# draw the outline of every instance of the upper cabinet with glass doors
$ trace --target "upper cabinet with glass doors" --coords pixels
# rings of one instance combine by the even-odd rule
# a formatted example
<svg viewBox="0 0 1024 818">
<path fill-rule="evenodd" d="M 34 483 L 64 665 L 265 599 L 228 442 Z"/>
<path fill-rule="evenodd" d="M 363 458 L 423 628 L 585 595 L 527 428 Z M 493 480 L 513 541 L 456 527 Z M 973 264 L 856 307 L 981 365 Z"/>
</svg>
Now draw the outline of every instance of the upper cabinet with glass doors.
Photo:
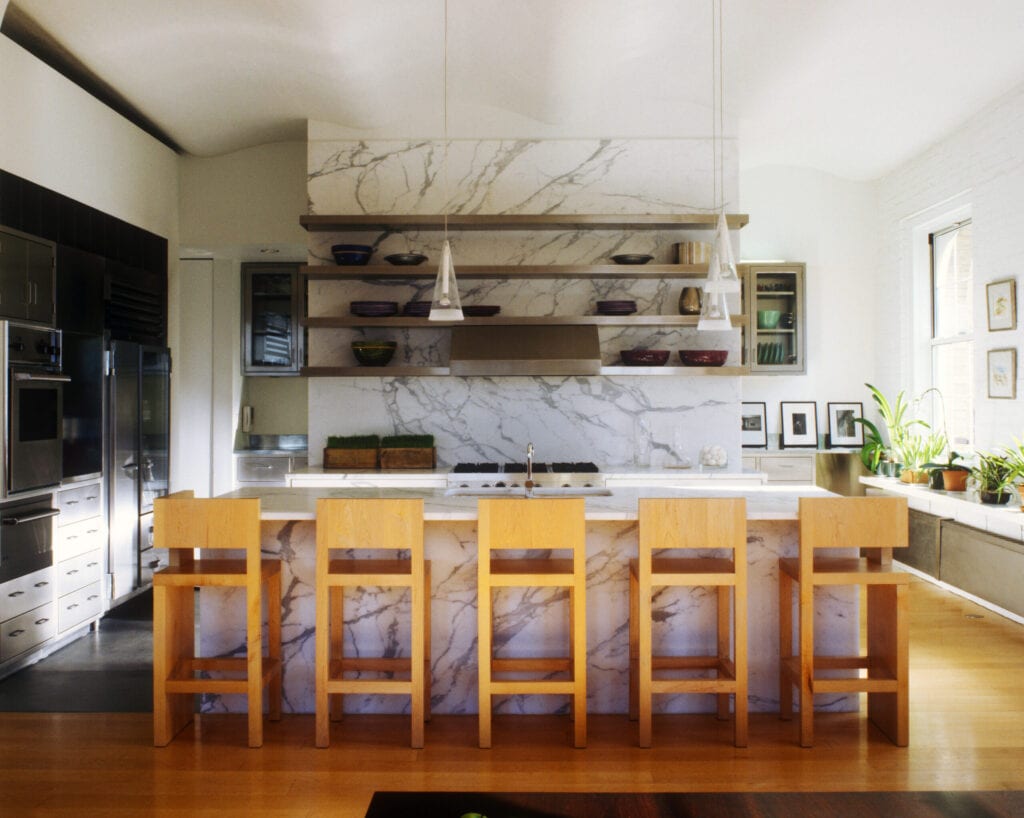
<svg viewBox="0 0 1024 818">
<path fill-rule="evenodd" d="M 782 262 L 748 263 L 738 265 L 744 281 L 748 323 L 746 358 L 752 374 L 783 374 L 804 373 L 806 369 L 806 325 L 804 287 L 805 267 L 804 263 Z"/>
<path fill-rule="evenodd" d="M 242 265 L 243 314 L 242 372 L 249 375 L 297 375 L 304 364 L 304 340 L 299 318 L 304 314 L 304 281 L 298 274 L 299 265 L 294 263 L 247 263 Z"/>
</svg>

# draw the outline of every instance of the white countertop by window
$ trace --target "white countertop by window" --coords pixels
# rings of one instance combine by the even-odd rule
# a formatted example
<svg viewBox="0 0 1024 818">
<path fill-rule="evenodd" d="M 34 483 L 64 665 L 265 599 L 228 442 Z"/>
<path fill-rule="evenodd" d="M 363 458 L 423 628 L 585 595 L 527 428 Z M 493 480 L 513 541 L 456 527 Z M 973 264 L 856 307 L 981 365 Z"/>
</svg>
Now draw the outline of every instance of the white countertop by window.
<svg viewBox="0 0 1024 818">
<path fill-rule="evenodd" d="M 863 485 L 892 494 L 907 497 L 909 508 L 940 517 L 952 519 L 963 524 L 997 535 L 1024 542 L 1024 517 L 1019 504 L 1012 499 L 1007 505 L 1000 506 L 980 503 L 973 492 L 949 492 L 933 490 L 924 485 L 904 483 L 897 479 L 873 476 L 863 477 L 859 479 Z"/>
</svg>

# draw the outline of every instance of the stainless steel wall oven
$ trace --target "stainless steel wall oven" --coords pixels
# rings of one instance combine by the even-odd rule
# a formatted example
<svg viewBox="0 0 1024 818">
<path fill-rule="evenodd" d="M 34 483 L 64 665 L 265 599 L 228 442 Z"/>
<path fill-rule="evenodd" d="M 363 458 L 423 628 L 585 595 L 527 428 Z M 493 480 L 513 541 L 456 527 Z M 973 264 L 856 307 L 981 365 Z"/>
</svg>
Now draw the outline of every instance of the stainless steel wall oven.
<svg viewBox="0 0 1024 818">
<path fill-rule="evenodd" d="M 5 321 L 0 323 L 3 337 L 3 407 L 4 411 L 3 472 L 0 484 L 0 497 L 10 497 L 58 485 L 62 478 L 63 387 L 70 379 L 61 373 L 61 334 L 59 330 L 23 325 Z"/>
</svg>

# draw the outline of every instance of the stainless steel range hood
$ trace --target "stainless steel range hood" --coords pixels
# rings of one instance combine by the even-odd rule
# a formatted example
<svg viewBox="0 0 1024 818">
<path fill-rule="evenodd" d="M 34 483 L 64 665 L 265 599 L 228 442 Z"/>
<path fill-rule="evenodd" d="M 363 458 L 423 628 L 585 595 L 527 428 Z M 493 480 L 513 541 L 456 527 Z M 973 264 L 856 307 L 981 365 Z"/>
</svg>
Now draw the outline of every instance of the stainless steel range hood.
<svg viewBox="0 0 1024 818">
<path fill-rule="evenodd" d="M 526 326 L 462 326 L 453 328 L 451 338 L 450 373 L 457 376 L 571 375 L 596 375 L 600 373 L 601 359 L 597 327 L 584 325 L 530 325 Z"/>
</svg>

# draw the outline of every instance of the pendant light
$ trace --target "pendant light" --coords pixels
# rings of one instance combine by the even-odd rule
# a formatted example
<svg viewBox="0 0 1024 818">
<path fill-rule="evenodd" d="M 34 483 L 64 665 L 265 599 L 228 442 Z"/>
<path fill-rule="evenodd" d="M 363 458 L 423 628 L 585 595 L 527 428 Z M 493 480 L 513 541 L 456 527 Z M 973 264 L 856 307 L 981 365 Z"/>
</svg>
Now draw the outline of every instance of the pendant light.
<svg viewBox="0 0 1024 818">
<path fill-rule="evenodd" d="M 443 134 L 444 146 L 442 175 L 443 197 L 444 240 L 428 321 L 460 321 L 464 319 L 460 301 L 448 233 L 448 114 L 447 95 L 448 1 L 444 1 L 443 75 Z"/>
<path fill-rule="evenodd" d="M 724 192 L 724 145 L 722 15 L 721 0 L 712 0 L 712 52 L 713 116 L 712 142 L 713 154 L 713 203 L 718 212 L 715 237 L 712 246 L 707 279 L 704 286 L 705 296 L 697 329 L 701 331 L 727 330 L 732 328 L 726 297 L 728 293 L 740 293 L 740 282 L 734 258 L 725 211 Z"/>
</svg>

